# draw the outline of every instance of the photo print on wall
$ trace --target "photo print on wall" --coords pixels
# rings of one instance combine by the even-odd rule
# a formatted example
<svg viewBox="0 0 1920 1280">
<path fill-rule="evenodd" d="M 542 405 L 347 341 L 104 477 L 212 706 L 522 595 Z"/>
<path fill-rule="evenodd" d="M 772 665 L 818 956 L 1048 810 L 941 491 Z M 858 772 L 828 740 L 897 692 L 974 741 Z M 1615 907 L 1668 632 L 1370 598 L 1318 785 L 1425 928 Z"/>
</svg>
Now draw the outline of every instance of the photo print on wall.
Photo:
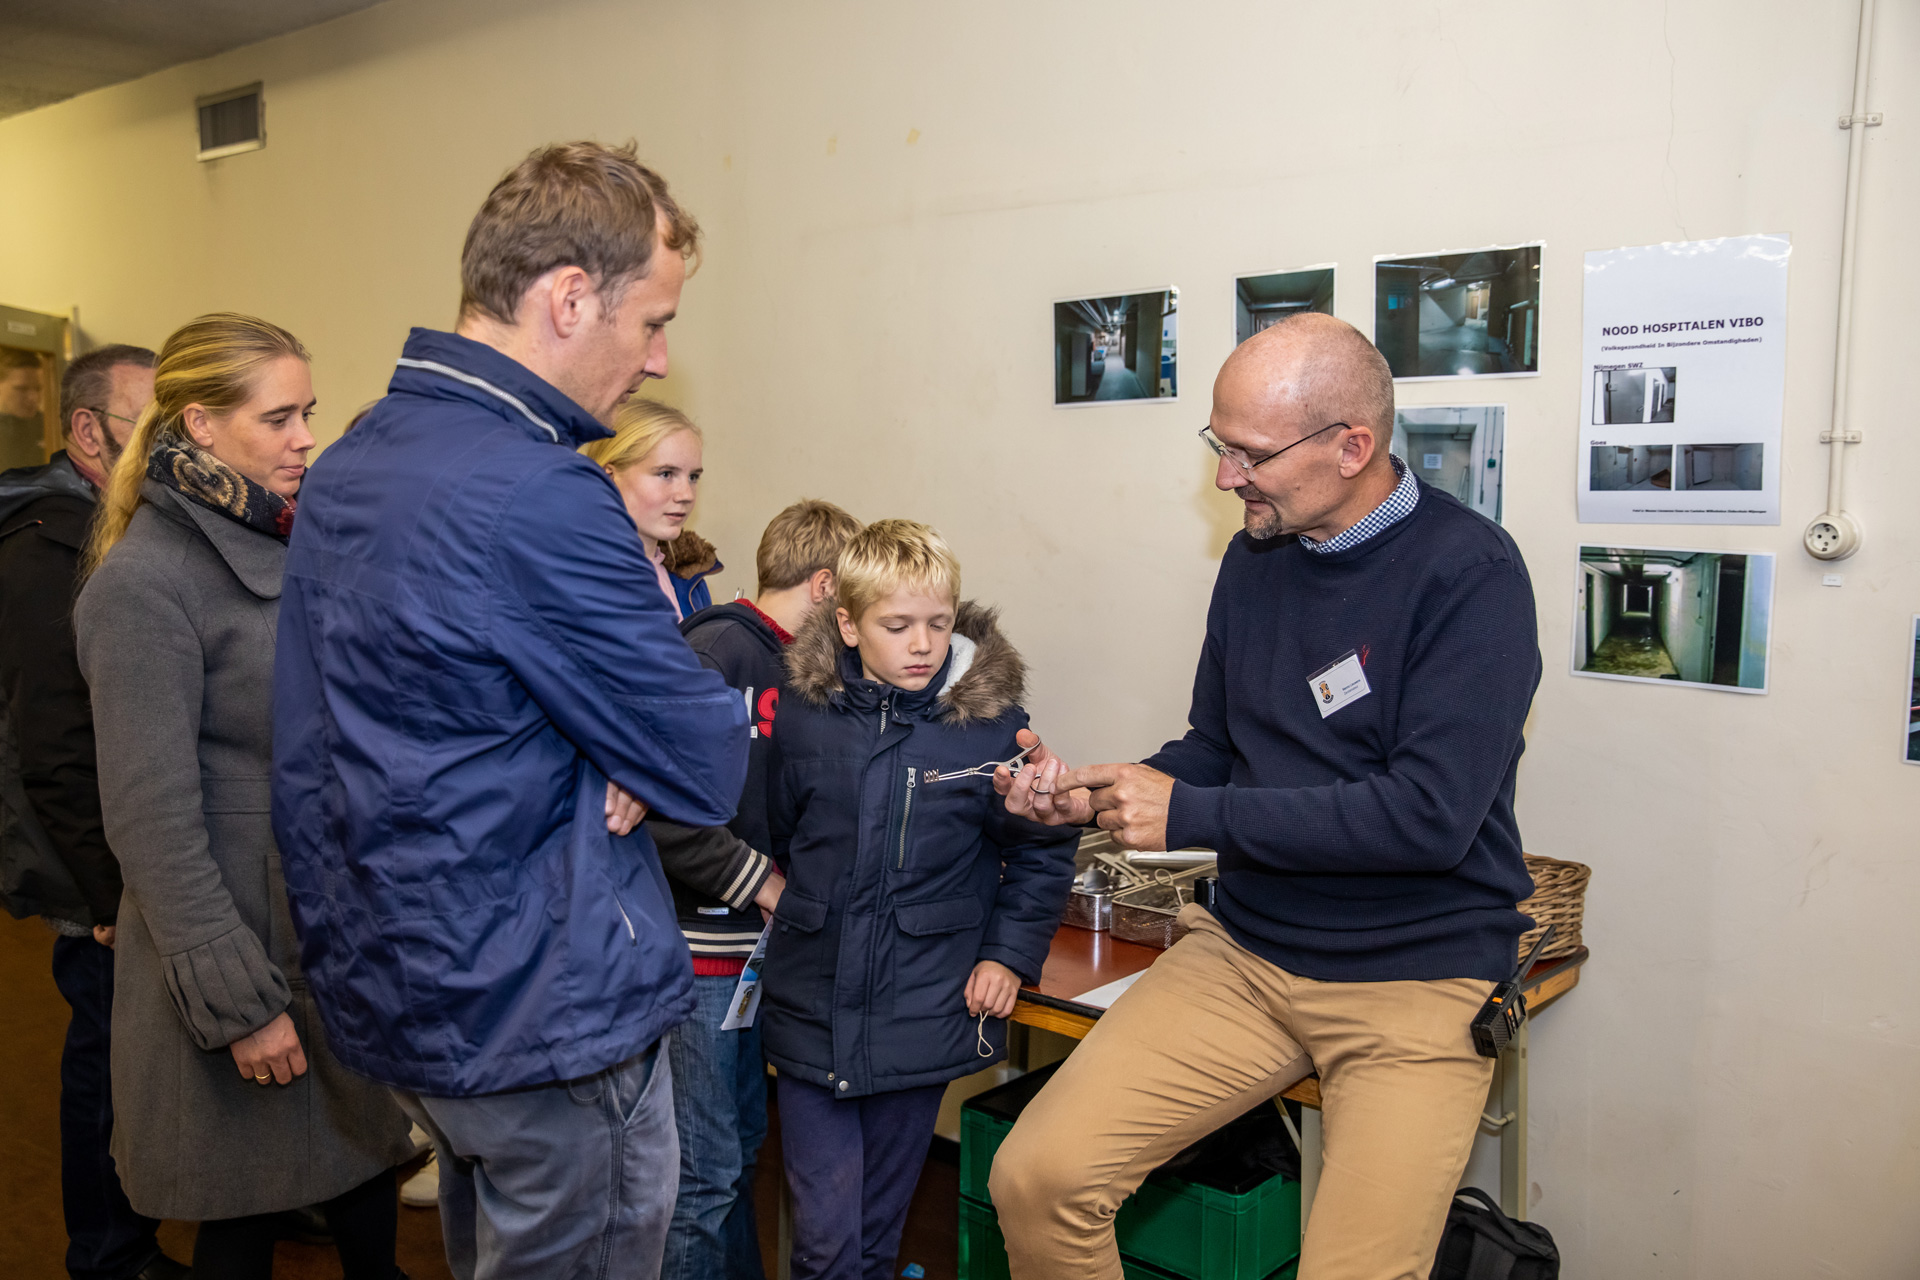
<svg viewBox="0 0 1920 1280">
<path fill-rule="evenodd" d="M 1771 554 L 1581 545 L 1571 660 L 1573 674 L 1614 680 L 1667 681 L 1733 692 L 1766 693 L 1774 560 Z"/>
<path fill-rule="evenodd" d="M 1375 343 L 1387 360 L 1396 380 L 1538 374 L 1541 242 L 1452 253 L 1383 256 L 1375 258 Z"/>
<path fill-rule="evenodd" d="M 1170 400 L 1177 396 L 1177 287 L 1158 291 L 1062 300 L 1054 302 L 1055 378 L 1055 407 L 1153 399 Z"/>
<path fill-rule="evenodd" d="M 1912 679 L 1909 689 L 1904 758 L 1908 763 L 1920 764 L 1920 614 L 1916 614 L 1912 621 Z"/>
<path fill-rule="evenodd" d="M 1235 283 L 1235 346 L 1286 317 L 1303 312 L 1333 313 L 1335 265 L 1326 265 L 1237 277 Z"/>
<path fill-rule="evenodd" d="M 1503 445 L 1505 407 L 1501 405 L 1473 406 L 1426 406 L 1397 409 L 1391 447 L 1394 454 L 1407 463 L 1423 483 L 1451 494 L 1472 509 L 1498 523 L 1502 518 Z"/>
</svg>

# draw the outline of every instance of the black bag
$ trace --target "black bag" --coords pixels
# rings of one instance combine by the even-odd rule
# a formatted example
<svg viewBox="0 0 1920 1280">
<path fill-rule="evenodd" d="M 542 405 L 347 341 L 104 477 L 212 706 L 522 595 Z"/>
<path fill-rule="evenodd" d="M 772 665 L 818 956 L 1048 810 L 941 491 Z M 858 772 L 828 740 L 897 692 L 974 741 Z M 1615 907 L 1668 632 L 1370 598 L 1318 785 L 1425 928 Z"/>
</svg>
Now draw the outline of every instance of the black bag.
<svg viewBox="0 0 1920 1280">
<path fill-rule="evenodd" d="M 1491 1196 L 1476 1187 L 1461 1188 L 1451 1205 L 1430 1280 L 1558 1280 L 1560 1257 L 1548 1231 L 1539 1224 L 1508 1219 Z"/>
</svg>

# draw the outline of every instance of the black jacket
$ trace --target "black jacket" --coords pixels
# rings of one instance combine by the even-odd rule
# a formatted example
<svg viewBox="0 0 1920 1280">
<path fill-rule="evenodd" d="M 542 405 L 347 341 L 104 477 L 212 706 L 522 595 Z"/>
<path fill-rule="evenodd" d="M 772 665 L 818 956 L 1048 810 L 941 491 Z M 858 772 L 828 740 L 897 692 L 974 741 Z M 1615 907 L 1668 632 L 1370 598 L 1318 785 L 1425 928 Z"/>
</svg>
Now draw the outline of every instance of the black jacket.
<svg viewBox="0 0 1920 1280">
<path fill-rule="evenodd" d="M 761 1013 L 767 1054 L 780 1070 L 849 1098 L 943 1082 L 978 1070 L 1004 1054 L 1004 1023 L 969 1017 L 963 991 L 977 962 L 995 960 L 1030 982 L 1039 978 L 1070 885 L 1077 829 L 1043 827 L 1009 815 L 986 774 L 954 778 L 953 773 L 1016 754 L 1015 732 L 1026 725 L 1023 661 L 997 628 L 994 611 L 962 603 L 950 657 L 923 691 L 908 692 L 861 678 L 857 652 L 843 645 L 828 609 L 811 619 L 788 652 L 789 696 L 780 720 L 770 821 L 774 852 L 791 877 L 774 916 Z"/>
<path fill-rule="evenodd" d="M 759 612 L 740 602 L 704 608 L 686 618 L 680 629 L 704 666 L 719 673 L 743 698 L 749 717 L 750 735 L 747 776 L 735 817 L 722 829 L 700 830 L 649 818 L 673 894 L 678 919 L 694 956 L 748 957 L 764 925 L 753 899 L 773 870 L 767 822 L 768 761 L 784 675 L 784 645 Z"/>
<path fill-rule="evenodd" d="M 103 832 L 89 691 L 78 667 L 72 616 L 78 566 L 95 506 L 92 489 L 63 452 L 47 465 L 0 474 L 0 698 L 4 704 L 0 756 L 17 750 L 17 769 L 0 788 L 12 793 L 16 778 L 30 813 L 25 823 L 0 794 L 0 824 L 4 824 L 6 899 L 10 910 L 78 927 L 115 922 L 122 887 L 120 869 Z"/>
</svg>

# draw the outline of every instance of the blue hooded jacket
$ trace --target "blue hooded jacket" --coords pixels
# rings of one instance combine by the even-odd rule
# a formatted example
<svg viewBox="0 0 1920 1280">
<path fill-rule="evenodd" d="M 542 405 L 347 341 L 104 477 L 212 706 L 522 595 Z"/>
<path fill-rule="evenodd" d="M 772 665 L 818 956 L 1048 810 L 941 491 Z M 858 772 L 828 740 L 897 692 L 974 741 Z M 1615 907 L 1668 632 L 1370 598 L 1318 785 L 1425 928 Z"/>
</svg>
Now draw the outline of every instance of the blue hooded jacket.
<svg viewBox="0 0 1920 1280">
<path fill-rule="evenodd" d="M 768 818 L 774 855 L 790 876 L 772 919 L 761 1014 L 766 1055 L 783 1074 L 852 1098 L 946 1082 L 979 1070 L 1005 1054 L 1005 1023 L 968 1016 L 963 992 L 976 963 L 995 960 L 1029 983 L 1039 980 L 1071 884 L 1078 829 L 1045 827 L 1009 814 L 987 775 L 968 771 L 1019 752 L 1014 735 L 1029 722 L 1022 707 L 1025 663 L 999 630 L 994 611 L 962 602 L 947 660 L 923 690 L 909 692 L 864 678 L 858 653 L 842 643 L 832 609 L 818 609 L 786 651 L 789 688 L 780 705 Z"/>
<path fill-rule="evenodd" d="M 744 778 L 748 732 L 741 700 L 687 648 L 612 482 L 575 447 L 609 433 L 568 397 L 504 354 L 453 334 L 414 330 L 385 399 L 314 465 L 303 488 L 288 556 L 276 654 L 273 820 L 305 968 L 335 1055 L 353 1071 L 428 1096 L 465 1096 L 585 1076 L 642 1051 L 692 1010 L 690 962 L 656 853 L 643 825 L 623 839 L 607 833 L 603 813 L 607 777 L 676 822 L 714 826 L 731 818 Z"/>
</svg>

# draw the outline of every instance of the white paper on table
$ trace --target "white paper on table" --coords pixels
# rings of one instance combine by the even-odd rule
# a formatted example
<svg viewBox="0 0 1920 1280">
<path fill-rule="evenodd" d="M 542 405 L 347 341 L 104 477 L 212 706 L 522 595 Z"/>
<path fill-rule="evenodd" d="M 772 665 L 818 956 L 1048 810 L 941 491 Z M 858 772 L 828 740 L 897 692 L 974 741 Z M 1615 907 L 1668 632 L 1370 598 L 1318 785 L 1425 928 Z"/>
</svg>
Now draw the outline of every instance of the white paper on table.
<svg viewBox="0 0 1920 1280">
<path fill-rule="evenodd" d="M 1075 1003 L 1103 1009 L 1109 1008 L 1147 971 L 1143 969 L 1073 998 Z"/>
<path fill-rule="evenodd" d="M 1579 518 L 1581 522 L 1683 524 L 1779 524 L 1789 236 L 1770 234 L 1589 252 L 1585 257 L 1581 411 L 1577 473 Z"/>
<path fill-rule="evenodd" d="M 760 970 L 767 950 L 771 927 L 770 921 L 763 930 L 752 954 L 742 972 L 721 1027 L 722 1031 L 751 1027 L 756 1016 L 761 992 Z"/>
</svg>

